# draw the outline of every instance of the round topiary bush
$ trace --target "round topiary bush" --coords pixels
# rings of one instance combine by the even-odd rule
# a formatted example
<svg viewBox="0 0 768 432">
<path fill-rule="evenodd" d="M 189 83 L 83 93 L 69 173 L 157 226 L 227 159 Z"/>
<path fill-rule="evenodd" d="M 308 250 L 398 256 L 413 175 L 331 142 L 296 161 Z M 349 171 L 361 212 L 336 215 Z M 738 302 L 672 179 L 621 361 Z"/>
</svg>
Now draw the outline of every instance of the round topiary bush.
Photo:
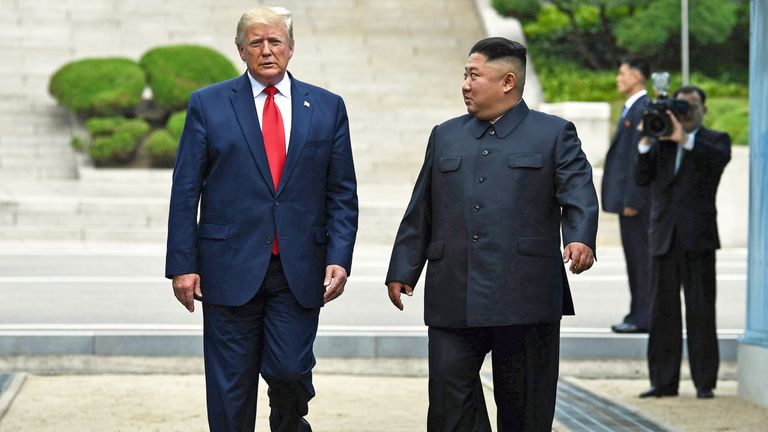
<svg viewBox="0 0 768 432">
<path fill-rule="evenodd" d="M 93 139 L 91 145 L 87 148 L 88 153 L 93 160 L 96 166 L 117 166 L 126 164 L 132 160 L 142 139 L 150 129 L 150 125 L 142 119 L 129 119 L 115 117 L 111 118 L 95 118 L 88 121 L 86 125 Z"/>
<path fill-rule="evenodd" d="M 171 136 L 178 142 L 182 134 L 185 123 L 186 117 L 186 111 L 180 111 L 171 115 L 168 120 L 166 125 L 166 129 L 170 132 Z"/>
<path fill-rule="evenodd" d="M 156 129 L 149 137 L 145 143 L 145 148 L 149 154 L 154 167 L 167 168 L 173 167 L 175 161 L 178 144 L 178 140 L 174 139 L 172 135 L 168 130 L 162 129 Z"/>
<path fill-rule="evenodd" d="M 192 92 L 204 86 L 234 77 L 239 73 L 229 60 L 217 51 L 206 47 L 193 45 L 176 45 L 156 48 L 152 49 L 143 55 L 139 63 L 146 73 L 149 84 L 152 89 L 154 101 L 162 107 L 170 111 L 177 111 L 185 108 Z"/>
<path fill-rule="evenodd" d="M 53 76 L 49 84 L 49 92 L 59 103 L 77 114 L 87 117 L 98 115 L 113 115 L 127 113 L 138 105 L 142 99 L 142 93 L 146 84 L 144 72 L 135 61 L 123 58 L 105 58 L 101 59 L 87 59 L 68 63 L 57 71 Z"/>
</svg>

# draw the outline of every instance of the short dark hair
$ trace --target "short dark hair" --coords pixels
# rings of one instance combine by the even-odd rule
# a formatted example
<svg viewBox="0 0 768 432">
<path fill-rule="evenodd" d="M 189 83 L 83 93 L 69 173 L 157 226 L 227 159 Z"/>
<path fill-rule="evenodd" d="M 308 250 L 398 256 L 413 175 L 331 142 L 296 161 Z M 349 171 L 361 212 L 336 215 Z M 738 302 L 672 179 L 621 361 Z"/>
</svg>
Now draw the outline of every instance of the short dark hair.
<svg viewBox="0 0 768 432">
<path fill-rule="evenodd" d="M 651 65 L 648 59 L 644 57 L 640 56 L 630 56 L 622 59 L 621 64 L 627 64 L 630 68 L 638 70 L 642 75 L 644 80 L 648 80 L 651 74 Z"/>
<path fill-rule="evenodd" d="M 526 64 L 526 56 L 527 50 L 525 46 L 518 42 L 502 37 L 492 37 L 478 41 L 471 49 L 469 54 L 477 53 L 485 55 L 488 61 L 492 61 L 500 58 L 511 57 L 520 60 L 524 68 Z"/>
<path fill-rule="evenodd" d="M 696 93 L 699 95 L 702 105 L 705 105 L 706 97 L 706 93 L 699 86 L 688 85 L 678 88 L 674 93 L 672 97 L 676 99 L 679 94 L 689 94 Z"/>
</svg>

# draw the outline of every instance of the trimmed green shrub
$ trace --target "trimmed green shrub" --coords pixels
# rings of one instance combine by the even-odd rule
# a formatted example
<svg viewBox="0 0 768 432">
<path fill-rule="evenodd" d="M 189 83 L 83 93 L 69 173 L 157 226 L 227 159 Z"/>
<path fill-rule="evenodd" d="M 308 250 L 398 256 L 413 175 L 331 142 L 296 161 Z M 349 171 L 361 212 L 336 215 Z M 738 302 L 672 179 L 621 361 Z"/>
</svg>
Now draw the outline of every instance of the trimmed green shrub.
<svg viewBox="0 0 768 432">
<path fill-rule="evenodd" d="M 144 73 L 137 63 L 132 60 L 123 58 L 104 58 L 102 59 L 87 59 L 68 63 L 57 71 L 53 76 L 49 84 L 49 92 L 59 103 L 77 114 L 87 117 L 98 115 L 112 115 L 125 113 L 136 107 L 141 101 L 144 88 L 146 83 Z"/>
<path fill-rule="evenodd" d="M 97 166 L 113 166 L 125 164 L 132 160 L 141 141 L 150 129 L 150 125 L 145 121 L 141 119 L 107 118 L 95 118 L 87 121 L 86 126 L 91 132 L 93 139 L 92 143 L 88 149 L 88 153 Z"/>
<path fill-rule="evenodd" d="M 706 104 L 708 108 L 708 112 L 705 117 L 704 122 L 709 128 L 722 131 L 728 132 L 734 145 L 749 145 L 749 102 L 747 98 L 707 98 Z"/>
<path fill-rule="evenodd" d="M 146 73 L 148 82 L 152 89 L 154 101 L 160 106 L 168 110 L 173 111 L 184 109 L 192 92 L 207 85 L 235 77 L 239 73 L 229 60 L 217 51 L 206 47 L 193 45 L 177 45 L 154 48 L 143 55 L 139 63 Z"/>
<path fill-rule="evenodd" d="M 165 168 L 173 167 L 175 161 L 176 153 L 178 146 L 178 140 L 175 140 L 170 132 L 164 129 L 158 129 L 153 131 L 145 143 L 145 147 L 151 158 L 153 166 Z"/>
<path fill-rule="evenodd" d="M 181 137 L 185 123 L 186 117 L 186 111 L 182 111 L 174 113 L 170 116 L 168 120 L 166 125 L 166 129 L 170 132 L 171 136 L 178 142 Z"/>
</svg>

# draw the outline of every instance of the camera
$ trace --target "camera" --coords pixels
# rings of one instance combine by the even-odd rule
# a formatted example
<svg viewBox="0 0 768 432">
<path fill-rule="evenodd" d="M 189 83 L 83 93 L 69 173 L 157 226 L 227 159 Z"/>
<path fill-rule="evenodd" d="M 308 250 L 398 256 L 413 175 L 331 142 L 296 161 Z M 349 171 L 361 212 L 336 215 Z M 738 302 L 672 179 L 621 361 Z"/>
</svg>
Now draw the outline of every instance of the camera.
<svg viewBox="0 0 768 432">
<path fill-rule="evenodd" d="M 676 116 L 687 113 L 689 109 L 689 105 L 687 101 L 674 99 L 670 99 L 668 95 L 669 81 L 669 72 L 658 72 L 652 74 L 652 79 L 653 87 L 657 97 L 646 106 L 643 117 L 643 126 L 642 135 L 657 138 L 670 135 L 673 131 L 673 126 L 671 121 L 667 114 L 668 109 Z"/>
</svg>

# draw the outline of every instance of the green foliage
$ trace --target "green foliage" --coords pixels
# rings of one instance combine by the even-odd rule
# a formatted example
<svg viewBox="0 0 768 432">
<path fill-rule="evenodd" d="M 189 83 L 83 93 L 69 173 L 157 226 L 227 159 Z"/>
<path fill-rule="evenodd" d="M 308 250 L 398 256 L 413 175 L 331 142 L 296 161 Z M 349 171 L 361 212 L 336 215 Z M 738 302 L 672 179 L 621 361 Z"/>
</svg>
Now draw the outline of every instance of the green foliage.
<svg viewBox="0 0 768 432">
<path fill-rule="evenodd" d="M 170 133 L 174 140 L 178 142 L 181 137 L 185 123 L 186 117 L 186 111 L 180 111 L 171 115 L 167 121 L 166 128 Z"/>
<path fill-rule="evenodd" d="M 133 60 L 122 58 L 101 58 L 80 60 L 66 64 L 54 74 L 49 84 L 49 93 L 61 104 L 77 114 L 88 117 L 95 115 L 112 115 L 126 112 L 136 107 L 141 101 L 141 95 L 145 86 L 144 72 Z"/>
<path fill-rule="evenodd" d="M 570 64 L 563 64 L 556 67 L 539 67 L 537 71 L 544 93 L 545 99 L 550 102 L 573 101 L 608 101 L 623 97 L 617 92 L 615 78 L 616 72 L 611 70 L 593 71 Z"/>
<path fill-rule="evenodd" d="M 539 0 L 493 0 L 492 3 L 494 8 L 502 14 L 502 15 L 513 16 L 521 20 L 534 19 L 538 13 L 541 7 Z"/>
<path fill-rule="evenodd" d="M 708 109 L 704 122 L 709 128 L 722 131 L 728 132 L 731 137 L 733 145 L 748 145 L 749 141 L 749 103 L 748 98 L 708 98 L 706 102 Z"/>
<path fill-rule="evenodd" d="M 527 15 L 517 13 L 509 4 L 519 3 L 514 0 L 496 0 L 493 4 L 500 13 L 520 17 L 527 40 L 530 53 L 539 66 L 544 62 L 573 62 L 581 66 L 597 70 L 615 68 L 623 57 L 629 54 L 640 54 L 649 58 L 655 69 L 680 70 L 680 53 L 681 13 L 679 0 L 538 0 L 538 8 L 529 5 L 524 9 L 531 12 Z M 710 76 L 725 75 L 741 83 L 747 83 L 749 23 L 749 0 L 698 0 L 689 2 L 690 68 Z"/>
<path fill-rule="evenodd" d="M 204 86 L 234 77 L 239 73 L 228 59 L 218 52 L 206 47 L 191 45 L 177 45 L 155 48 L 149 51 L 142 56 L 139 63 L 146 73 L 148 82 L 152 89 L 154 101 L 160 106 L 171 111 L 184 109 L 192 92 Z"/>
<path fill-rule="evenodd" d="M 152 132 L 144 145 L 151 158 L 153 166 L 166 168 L 173 167 L 175 161 L 176 153 L 178 146 L 178 142 L 167 129 L 159 129 Z"/>
<path fill-rule="evenodd" d="M 70 143 L 73 149 L 79 152 L 84 151 L 87 146 L 89 141 L 87 136 L 77 135 L 72 135 Z"/>
<path fill-rule="evenodd" d="M 613 29 L 618 44 L 632 52 L 641 52 L 647 55 L 654 55 L 667 48 L 664 44 L 674 37 L 679 38 L 681 23 L 681 10 L 679 0 L 657 0 L 649 4 L 647 8 L 641 9 L 631 16 L 624 17 Z M 730 1 L 701 0 L 696 2 L 691 2 L 689 8 L 689 38 L 704 44 L 720 44 L 726 40 L 737 22 L 737 4 Z"/>
<path fill-rule="evenodd" d="M 150 129 L 150 125 L 142 119 L 129 119 L 118 117 L 110 117 L 106 118 L 93 118 L 86 122 L 86 127 L 93 138 L 92 144 L 86 149 L 97 166 L 113 166 L 127 163 L 133 158 L 142 139 Z"/>
</svg>

